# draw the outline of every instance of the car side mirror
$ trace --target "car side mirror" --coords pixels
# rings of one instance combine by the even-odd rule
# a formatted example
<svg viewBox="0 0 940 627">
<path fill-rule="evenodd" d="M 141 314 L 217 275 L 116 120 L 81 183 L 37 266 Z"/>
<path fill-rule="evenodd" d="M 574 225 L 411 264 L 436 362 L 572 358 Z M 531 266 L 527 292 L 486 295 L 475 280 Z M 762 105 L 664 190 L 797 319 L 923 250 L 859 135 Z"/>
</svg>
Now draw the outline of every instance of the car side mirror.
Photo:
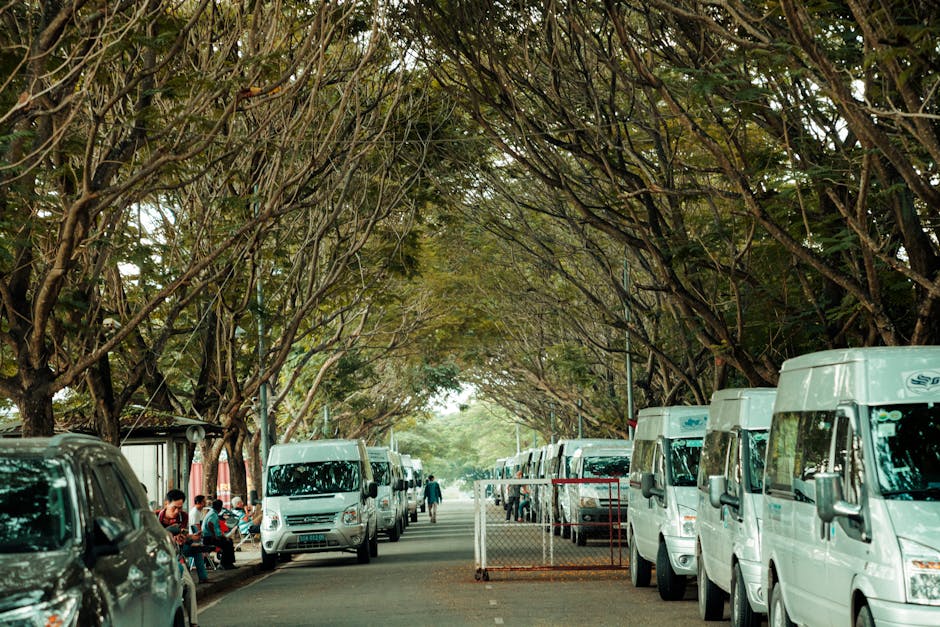
<svg viewBox="0 0 940 627">
<path fill-rule="evenodd" d="M 92 532 L 92 539 L 88 557 L 91 566 L 101 557 L 120 554 L 120 544 L 130 532 L 131 528 L 125 523 L 114 517 L 95 517 Z"/>
<path fill-rule="evenodd" d="M 844 500 L 842 488 L 842 477 L 835 473 L 817 473 L 815 477 L 816 499 L 816 506 L 817 514 L 821 520 L 828 523 L 833 521 L 836 517 L 844 517 L 857 521 L 861 521 L 861 506 L 849 503 Z"/>
<path fill-rule="evenodd" d="M 406 489 L 405 484 L 405 480 L 400 478 L 396 480 L 395 488 L 397 491 L 401 491 Z"/>
<path fill-rule="evenodd" d="M 643 473 L 641 476 L 641 492 L 644 498 L 650 498 L 654 496 L 660 497 L 664 495 L 664 490 L 655 487 L 655 475 L 652 473 Z"/>
<path fill-rule="evenodd" d="M 415 481 L 416 480 L 413 479 L 409 480 L 409 486 L 410 488 L 414 488 L 415 486 Z"/>
<path fill-rule="evenodd" d="M 376 498 L 378 493 L 378 486 L 375 481 L 371 481 L 368 485 L 368 495 L 373 498 Z"/>
<path fill-rule="evenodd" d="M 416 485 L 417 487 L 421 487 L 422 485 L 422 480 L 416 480 Z"/>
</svg>

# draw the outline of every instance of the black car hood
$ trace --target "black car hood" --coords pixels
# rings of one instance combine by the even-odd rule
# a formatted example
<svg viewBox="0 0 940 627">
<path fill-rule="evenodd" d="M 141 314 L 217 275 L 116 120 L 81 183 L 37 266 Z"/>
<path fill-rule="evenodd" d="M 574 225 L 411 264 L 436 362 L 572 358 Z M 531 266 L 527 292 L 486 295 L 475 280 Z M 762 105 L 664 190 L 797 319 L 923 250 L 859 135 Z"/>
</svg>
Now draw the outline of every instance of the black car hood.
<svg viewBox="0 0 940 627">
<path fill-rule="evenodd" d="M 37 603 L 54 597 L 61 590 L 70 586 L 76 576 L 76 564 L 79 560 L 76 550 L 60 550 L 62 551 L 0 554 L 0 573 L 4 573 L 0 580 L 0 612 Z"/>
</svg>

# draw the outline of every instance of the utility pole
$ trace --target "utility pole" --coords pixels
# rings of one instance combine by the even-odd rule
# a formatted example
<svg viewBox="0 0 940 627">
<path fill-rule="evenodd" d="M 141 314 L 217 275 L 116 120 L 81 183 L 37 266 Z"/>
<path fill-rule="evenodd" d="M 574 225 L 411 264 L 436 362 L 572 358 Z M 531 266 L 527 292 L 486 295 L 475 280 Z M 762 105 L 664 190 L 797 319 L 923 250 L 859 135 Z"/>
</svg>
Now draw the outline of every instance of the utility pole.
<svg viewBox="0 0 940 627">
<path fill-rule="evenodd" d="M 268 413 L 267 394 L 267 382 L 264 377 L 265 373 L 264 359 L 265 351 L 264 297 L 263 296 L 262 275 L 259 271 L 256 285 L 257 315 L 259 375 L 262 379 L 259 390 L 260 451 L 262 472 L 266 465 L 271 440 L 270 425 Z M 253 189 L 254 195 L 254 215 L 258 217 L 259 209 L 257 195 L 258 189 L 256 184 Z"/>
<path fill-rule="evenodd" d="M 331 438 L 331 434 L 329 430 L 330 412 L 328 403 L 323 408 L 323 420 L 324 422 L 323 431 L 325 438 L 323 439 L 327 439 Z"/>
<path fill-rule="evenodd" d="M 583 438 L 583 427 L 582 404 L 582 400 L 578 399 L 577 403 L 578 433 L 578 437 L 579 439 Z"/>
<path fill-rule="evenodd" d="M 550 408 L 551 430 L 551 444 L 554 445 L 555 443 L 555 417 L 554 402 L 552 402 Z"/>
<path fill-rule="evenodd" d="M 630 424 L 634 417 L 633 396 L 632 359 L 629 327 L 631 320 L 629 300 L 629 283 L 628 262 L 625 254 L 623 262 L 623 276 L 624 304 L 624 317 L 626 325 L 625 332 L 625 365 L 627 385 L 627 412 L 628 434 L 631 440 L 634 437 L 633 428 Z"/>
<path fill-rule="evenodd" d="M 515 425 L 516 435 L 516 449 L 517 455 L 520 451 L 521 452 L 520 429 L 520 427 L 518 421 Z"/>
</svg>

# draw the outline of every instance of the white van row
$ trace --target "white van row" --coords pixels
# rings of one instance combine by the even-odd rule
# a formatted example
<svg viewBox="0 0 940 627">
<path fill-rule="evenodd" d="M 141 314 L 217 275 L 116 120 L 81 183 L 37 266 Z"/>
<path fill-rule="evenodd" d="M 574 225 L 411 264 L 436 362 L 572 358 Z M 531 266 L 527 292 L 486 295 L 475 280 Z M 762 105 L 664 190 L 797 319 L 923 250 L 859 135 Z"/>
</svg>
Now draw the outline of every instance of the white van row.
<svg viewBox="0 0 940 627">
<path fill-rule="evenodd" d="M 722 619 L 725 599 L 730 601 L 733 625 L 757 625 L 767 613 L 771 625 L 940 625 L 940 347 L 884 347 L 824 351 L 788 360 L 782 365 L 777 389 L 722 389 L 713 395 L 710 406 L 651 408 L 639 412 L 629 490 L 629 531 L 632 582 L 647 586 L 655 562 L 657 586 L 663 600 L 682 598 L 688 575 L 697 575 L 700 616 L 707 620 Z"/>
<path fill-rule="evenodd" d="M 335 439 L 299 442 L 272 446 L 269 452 L 264 478 L 264 514 L 261 524 L 261 549 L 262 567 L 272 569 L 279 559 L 288 559 L 292 554 L 339 551 L 355 552 L 359 563 L 367 563 L 378 554 L 378 534 L 383 533 L 393 542 L 397 541 L 408 525 L 410 512 L 416 511 L 422 467 L 421 461 L 383 447 L 366 447 L 362 440 Z M 416 514 L 410 520 L 417 521 Z"/>
</svg>

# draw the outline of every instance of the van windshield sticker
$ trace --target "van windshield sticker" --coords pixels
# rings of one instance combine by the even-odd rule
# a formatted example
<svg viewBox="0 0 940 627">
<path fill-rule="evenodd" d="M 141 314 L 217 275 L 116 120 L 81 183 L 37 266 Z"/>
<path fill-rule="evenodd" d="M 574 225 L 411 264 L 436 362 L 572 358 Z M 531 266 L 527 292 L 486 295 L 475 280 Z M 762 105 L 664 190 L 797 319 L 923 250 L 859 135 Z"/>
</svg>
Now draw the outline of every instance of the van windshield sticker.
<svg viewBox="0 0 940 627">
<path fill-rule="evenodd" d="M 681 425 L 682 430 L 692 430 L 701 428 L 705 424 L 706 418 L 704 417 L 689 417 L 682 422 Z"/>
<path fill-rule="evenodd" d="M 885 409 L 876 409 L 874 412 L 874 420 L 879 423 L 891 422 L 893 423 L 898 421 L 903 417 L 903 413 L 898 410 L 889 411 Z"/>
<path fill-rule="evenodd" d="M 940 371 L 936 370 L 928 370 L 914 373 L 907 377 L 906 384 L 908 391 L 917 394 L 924 394 L 934 392 L 940 390 Z"/>
</svg>

